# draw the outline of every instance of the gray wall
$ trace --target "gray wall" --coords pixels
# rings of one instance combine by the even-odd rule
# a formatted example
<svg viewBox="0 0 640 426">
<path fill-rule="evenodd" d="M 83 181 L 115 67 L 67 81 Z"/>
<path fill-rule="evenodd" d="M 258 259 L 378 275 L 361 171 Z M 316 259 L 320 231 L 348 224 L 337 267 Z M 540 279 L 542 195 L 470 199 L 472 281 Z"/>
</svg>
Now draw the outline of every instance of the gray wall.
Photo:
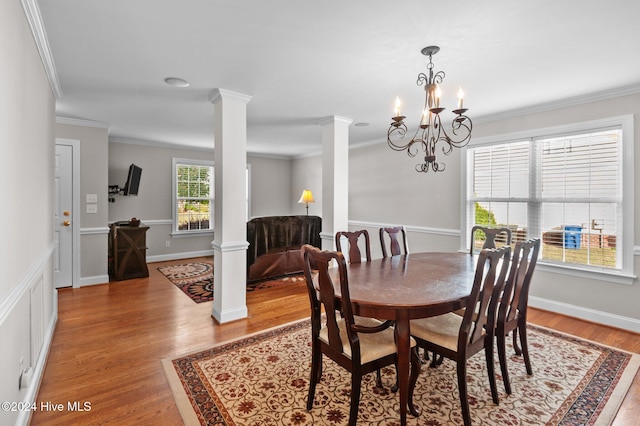
<svg viewBox="0 0 640 426">
<path fill-rule="evenodd" d="M 108 246 L 107 241 L 108 230 L 107 223 L 108 214 L 107 197 L 107 178 L 108 170 L 106 160 L 108 153 L 108 127 L 97 123 L 63 120 L 58 119 L 55 129 L 56 138 L 75 140 L 80 141 L 80 210 L 79 214 L 81 226 L 80 233 L 80 286 L 108 282 L 107 259 Z M 96 194 L 98 199 L 97 208 L 97 213 L 86 213 L 86 194 Z"/>
<path fill-rule="evenodd" d="M 304 204 L 297 204 L 303 190 L 307 189 L 311 190 L 314 197 L 315 203 L 309 203 L 309 215 L 322 216 L 322 202 L 323 198 L 322 189 L 322 162 L 320 156 L 308 156 L 310 157 L 300 158 L 292 162 L 291 171 L 291 191 L 289 195 L 290 207 L 292 214 L 302 215 L 307 213 Z"/>
<path fill-rule="evenodd" d="M 283 215 L 300 214 L 300 210 L 292 209 L 291 200 L 292 200 L 291 191 L 292 182 L 291 175 L 291 160 L 264 157 L 248 156 L 247 162 L 251 170 L 251 199 L 249 217 L 257 217 Z"/>
<path fill-rule="evenodd" d="M 20 1 L 0 1 L 0 114 L 0 155 L 3 161 L 0 171 L 0 180 L 3 184 L 4 201 L 0 216 L 3 227 L 3 242 L 0 249 L 0 401 L 34 401 L 39 381 L 34 379 L 28 388 L 18 389 L 21 359 L 23 369 L 34 367 L 36 379 L 43 371 L 50 339 L 53 334 L 57 312 L 53 281 L 53 204 L 55 100 L 32 34 Z M 0 425 L 26 424 L 29 413 L 1 410 Z"/>
<path fill-rule="evenodd" d="M 114 196 L 115 201 L 108 206 L 108 221 L 112 222 L 137 217 L 150 227 L 147 233 L 147 261 L 156 261 L 214 254 L 211 245 L 213 235 L 182 237 L 171 236 L 172 220 L 172 158 L 213 160 L 213 151 L 179 148 L 166 146 L 160 147 L 143 144 L 109 142 L 108 184 L 123 186 L 126 181 L 127 172 L 130 164 L 134 163 L 143 169 L 138 196 Z M 250 217 L 291 214 L 290 190 L 291 180 L 291 160 L 248 156 L 247 162 L 251 169 Z M 165 247 L 168 240 L 170 247 Z"/>
<path fill-rule="evenodd" d="M 446 171 L 438 174 L 414 172 L 414 167 L 418 160 L 407 156 L 405 152 L 394 152 L 382 143 L 351 149 L 349 153 L 349 229 L 368 229 L 372 236 L 372 256 L 381 257 L 377 230 L 381 225 L 402 224 L 408 227 L 410 251 L 455 251 L 463 248 L 460 236 L 461 220 L 461 151 L 457 150 L 451 155 L 443 158 L 446 164 Z M 535 306 L 640 332 L 640 285 L 637 278 L 632 285 L 619 284 L 602 279 L 591 279 L 551 272 L 538 268 L 532 286 L 530 303 Z M 635 164 L 640 165 L 640 150 L 638 146 L 640 139 L 640 95 L 636 94 L 617 98 L 593 102 L 510 118 L 474 123 L 473 137 L 478 138 L 629 114 L 635 114 Z M 315 172 L 320 156 L 294 160 L 292 182 L 304 181 L 307 186 L 321 189 L 321 174 Z M 640 239 L 640 188 L 636 171 L 634 200 L 635 212 L 635 242 L 634 273 L 638 273 L 640 262 L 638 243 Z M 309 168 L 315 171 L 309 174 Z"/>
</svg>

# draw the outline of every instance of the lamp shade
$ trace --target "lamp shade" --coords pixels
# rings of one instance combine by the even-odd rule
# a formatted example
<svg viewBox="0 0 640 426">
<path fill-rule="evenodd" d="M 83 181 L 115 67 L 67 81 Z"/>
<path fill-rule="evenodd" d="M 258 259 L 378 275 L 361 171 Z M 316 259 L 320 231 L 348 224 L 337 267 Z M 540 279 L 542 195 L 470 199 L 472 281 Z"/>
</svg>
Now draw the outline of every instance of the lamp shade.
<svg viewBox="0 0 640 426">
<path fill-rule="evenodd" d="M 302 203 L 306 204 L 311 203 L 315 203 L 311 190 L 305 189 L 303 191 L 298 203 Z"/>
</svg>

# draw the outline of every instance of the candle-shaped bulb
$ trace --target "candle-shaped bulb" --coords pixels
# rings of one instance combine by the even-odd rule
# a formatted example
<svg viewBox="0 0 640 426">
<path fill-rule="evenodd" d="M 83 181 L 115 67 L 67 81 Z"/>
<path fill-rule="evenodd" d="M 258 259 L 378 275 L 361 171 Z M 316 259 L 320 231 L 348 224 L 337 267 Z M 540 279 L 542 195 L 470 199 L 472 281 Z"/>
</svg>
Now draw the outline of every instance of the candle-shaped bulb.
<svg viewBox="0 0 640 426">
<path fill-rule="evenodd" d="M 401 103 L 399 97 L 396 97 L 395 108 L 395 116 L 398 117 L 400 116 L 400 107 Z"/>
<path fill-rule="evenodd" d="M 439 86 L 440 85 L 436 86 L 435 94 L 436 100 L 436 108 L 438 108 L 440 103 L 441 94 L 441 90 Z"/>
<path fill-rule="evenodd" d="M 463 107 L 463 101 L 464 93 L 461 88 L 459 88 L 458 93 L 458 109 L 462 109 Z"/>
<path fill-rule="evenodd" d="M 429 109 L 427 108 L 425 108 L 422 115 L 421 121 L 421 125 L 424 125 L 429 124 L 428 119 Z"/>
</svg>

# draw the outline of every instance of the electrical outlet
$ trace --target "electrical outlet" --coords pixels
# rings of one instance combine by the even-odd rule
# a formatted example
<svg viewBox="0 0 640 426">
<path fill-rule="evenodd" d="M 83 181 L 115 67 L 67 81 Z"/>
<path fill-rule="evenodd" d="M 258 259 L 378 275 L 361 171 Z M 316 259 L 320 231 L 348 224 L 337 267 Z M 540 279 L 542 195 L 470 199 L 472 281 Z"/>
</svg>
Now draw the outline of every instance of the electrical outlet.
<svg viewBox="0 0 640 426">
<path fill-rule="evenodd" d="M 86 194 L 86 203 L 97 203 L 98 201 L 97 194 Z"/>
<path fill-rule="evenodd" d="M 86 207 L 86 213 L 93 214 L 97 213 L 97 204 L 87 204 Z"/>
<path fill-rule="evenodd" d="M 165 247 L 168 248 L 170 247 L 170 240 L 166 240 L 165 243 Z"/>
<path fill-rule="evenodd" d="M 34 368 L 30 367 L 28 369 L 21 372 L 19 382 L 19 390 L 29 387 L 33 378 L 33 369 Z"/>
<path fill-rule="evenodd" d="M 24 365 L 24 357 L 21 357 L 19 360 L 19 376 L 18 389 L 21 390 L 22 388 L 23 381 Z"/>
</svg>

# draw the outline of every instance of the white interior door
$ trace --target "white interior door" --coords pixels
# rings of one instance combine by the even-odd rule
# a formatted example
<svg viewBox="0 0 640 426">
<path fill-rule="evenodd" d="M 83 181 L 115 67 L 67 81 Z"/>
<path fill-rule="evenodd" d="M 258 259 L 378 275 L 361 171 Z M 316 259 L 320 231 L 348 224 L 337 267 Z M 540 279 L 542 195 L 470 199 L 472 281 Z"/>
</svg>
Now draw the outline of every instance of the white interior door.
<svg viewBox="0 0 640 426">
<path fill-rule="evenodd" d="M 54 258 L 54 288 L 69 287 L 73 285 L 73 228 L 74 215 L 73 206 L 73 146 L 56 144 L 55 151 L 55 189 L 54 230 L 56 246 L 56 252 Z"/>
</svg>

